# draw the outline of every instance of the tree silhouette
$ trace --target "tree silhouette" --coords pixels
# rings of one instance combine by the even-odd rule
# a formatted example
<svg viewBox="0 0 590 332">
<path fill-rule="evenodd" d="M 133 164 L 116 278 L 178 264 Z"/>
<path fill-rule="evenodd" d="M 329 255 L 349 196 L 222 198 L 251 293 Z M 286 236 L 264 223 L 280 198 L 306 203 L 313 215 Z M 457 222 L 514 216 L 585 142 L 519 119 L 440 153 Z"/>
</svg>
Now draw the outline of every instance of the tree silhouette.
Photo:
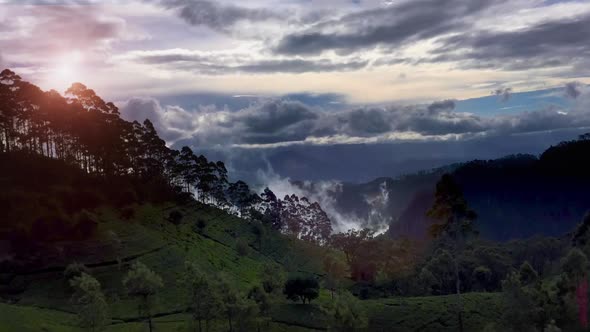
<svg viewBox="0 0 590 332">
<path fill-rule="evenodd" d="M 436 186 L 435 201 L 431 209 L 427 212 L 428 216 L 441 222 L 433 224 L 430 228 L 430 232 L 433 237 L 441 240 L 449 245 L 453 259 L 455 274 L 455 285 L 457 298 L 458 316 L 460 331 L 463 331 L 463 306 L 461 294 L 461 281 L 459 271 L 459 258 L 465 247 L 468 238 L 476 234 L 473 223 L 477 216 L 468 206 L 458 185 L 457 185 L 450 174 L 444 174 Z"/>
</svg>

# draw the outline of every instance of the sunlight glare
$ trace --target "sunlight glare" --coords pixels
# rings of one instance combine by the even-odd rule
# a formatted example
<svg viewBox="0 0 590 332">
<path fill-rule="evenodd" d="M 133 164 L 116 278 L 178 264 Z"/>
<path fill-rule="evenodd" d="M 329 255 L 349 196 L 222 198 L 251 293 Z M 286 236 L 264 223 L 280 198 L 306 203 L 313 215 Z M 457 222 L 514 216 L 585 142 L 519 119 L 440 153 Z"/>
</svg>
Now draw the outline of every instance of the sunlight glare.
<svg viewBox="0 0 590 332">
<path fill-rule="evenodd" d="M 58 58 L 56 62 L 56 66 L 54 71 L 55 75 L 55 83 L 61 88 L 68 88 L 71 84 L 80 80 L 80 64 L 82 60 L 82 56 L 81 52 L 77 51 L 72 51 L 74 52 L 67 53 Z"/>
</svg>

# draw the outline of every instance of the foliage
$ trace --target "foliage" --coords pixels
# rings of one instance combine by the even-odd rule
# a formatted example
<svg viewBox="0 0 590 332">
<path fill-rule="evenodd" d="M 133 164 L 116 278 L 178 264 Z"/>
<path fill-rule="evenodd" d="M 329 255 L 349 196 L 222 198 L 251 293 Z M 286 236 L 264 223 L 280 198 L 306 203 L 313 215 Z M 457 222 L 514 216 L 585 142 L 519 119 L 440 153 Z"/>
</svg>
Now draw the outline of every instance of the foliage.
<svg viewBox="0 0 590 332">
<path fill-rule="evenodd" d="M 123 284 L 129 296 L 138 298 L 138 312 L 147 316 L 150 332 L 152 331 L 152 312 L 156 295 L 163 286 L 162 278 L 141 262 L 135 262 L 131 267 L 128 273 L 123 280 Z"/>
<path fill-rule="evenodd" d="M 170 212 L 168 219 L 171 223 L 175 225 L 179 225 L 181 222 L 183 218 L 183 216 L 181 212 L 177 210 L 175 210 Z"/>
<path fill-rule="evenodd" d="M 283 292 L 288 299 L 294 301 L 301 301 L 303 304 L 308 303 L 315 299 L 319 296 L 319 284 L 316 278 L 310 277 L 302 278 L 304 277 L 296 277 L 287 280 L 285 284 Z"/>
<path fill-rule="evenodd" d="M 261 274 L 262 286 L 265 292 L 271 294 L 277 294 L 281 292 L 283 288 L 285 281 L 285 276 L 283 271 L 279 267 L 274 264 L 265 264 L 262 270 Z"/>
<path fill-rule="evenodd" d="M 223 308 L 220 295 L 214 281 L 209 279 L 194 262 L 185 262 L 185 269 L 180 281 L 181 286 L 185 289 L 187 294 L 188 308 L 190 310 L 192 317 L 198 324 L 199 332 L 203 331 L 202 323 L 204 320 L 206 326 L 205 330 L 208 330 L 210 322 L 219 316 Z"/>
<path fill-rule="evenodd" d="M 348 291 L 343 291 L 337 293 L 335 300 L 324 307 L 324 309 L 330 318 L 329 327 L 330 325 L 330 331 L 356 331 L 368 327 L 368 321 L 366 312 L 361 302 Z"/>
<path fill-rule="evenodd" d="M 77 262 L 73 262 L 66 267 L 64 271 L 64 278 L 68 281 L 69 281 L 76 277 L 80 277 L 83 273 L 87 274 L 91 274 L 88 268 L 83 264 Z"/>
<path fill-rule="evenodd" d="M 332 299 L 334 296 L 335 291 L 341 287 L 341 280 L 345 277 L 346 269 L 346 265 L 339 259 L 333 254 L 330 254 L 325 257 L 323 262 L 324 268 L 326 275 L 324 279 L 324 286 L 331 291 Z"/>
<path fill-rule="evenodd" d="M 218 285 L 224 312 L 228 320 L 229 331 L 234 331 L 234 325 L 238 327 L 238 331 L 248 331 L 248 327 L 253 323 L 258 314 L 258 305 L 254 300 L 241 293 L 231 282 L 227 280 L 225 276 L 220 276 Z"/>
<path fill-rule="evenodd" d="M 250 251 L 250 248 L 248 242 L 244 239 L 238 239 L 236 242 L 236 250 L 239 255 L 243 257 L 248 255 Z"/>
<path fill-rule="evenodd" d="M 502 282 L 505 305 L 506 309 L 503 315 L 503 321 L 505 325 L 513 331 L 535 331 L 535 322 L 538 322 L 539 318 L 538 306 L 536 306 L 535 299 L 536 294 L 534 289 L 522 287 L 521 276 L 518 272 L 513 272 L 508 275 L 506 280 Z"/>
<path fill-rule="evenodd" d="M 84 272 L 70 280 L 70 284 L 75 290 L 72 300 L 76 305 L 78 315 L 82 326 L 89 329 L 91 331 L 101 331 L 110 320 L 108 309 L 108 305 L 104 295 L 101 290 L 101 285 L 96 279 Z"/>
</svg>

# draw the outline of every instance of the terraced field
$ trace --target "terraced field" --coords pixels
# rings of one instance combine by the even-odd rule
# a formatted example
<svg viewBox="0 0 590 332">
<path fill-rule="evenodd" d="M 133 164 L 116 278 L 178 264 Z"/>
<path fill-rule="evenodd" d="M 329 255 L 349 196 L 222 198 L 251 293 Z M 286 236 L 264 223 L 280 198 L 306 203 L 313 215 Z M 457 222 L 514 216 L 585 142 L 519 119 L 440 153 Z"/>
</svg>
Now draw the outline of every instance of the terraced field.
<svg viewBox="0 0 590 332">
<path fill-rule="evenodd" d="M 267 230 L 255 230 L 253 225 L 214 208 L 198 204 L 179 208 L 171 205 L 161 206 L 146 205 L 135 207 L 134 216 L 124 221 L 111 209 L 101 209 L 95 216 L 100 222 L 98 239 L 82 248 L 73 243 L 64 243 L 63 248 L 71 259 L 85 264 L 100 282 L 109 301 L 112 321 L 105 331 L 145 331 L 147 326 L 138 315 L 135 302 L 125 296 L 121 281 L 130 263 L 140 260 L 163 278 L 165 290 L 161 292 L 156 305 L 155 326 L 157 331 L 184 331 L 191 328 L 189 316 L 185 312 L 184 290 L 177 283 L 185 261 L 195 261 L 203 271 L 213 273 L 220 271 L 240 288 L 246 290 L 259 283 L 263 267 L 267 264 L 273 264 L 287 274 L 311 274 L 321 277 L 323 249 Z M 71 292 L 63 276 L 63 270 L 69 262 L 56 254 L 45 259 L 47 263 L 37 269 L 10 275 L 5 274 L 1 277 L 4 303 L 0 303 L 0 331 L 82 331 L 77 325 L 74 306 L 70 300 Z M 364 301 L 370 320 L 370 331 L 456 331 L 456 319 L 453 297 L 423 297 Z M 272 314 L 272 321 L 262 327 L 263 331 L 286 331 L 290 332 L 326 330 L 327 320 L 320 306 L 331 299 L 327 292 L 322 292 L 319 299 L 311 305 L 292 304 L 286 301 L 277 305 Z M 479 330 L 487 323 L 500 316 L 500 299 L 498 294 L 467 294 L 464 299 L 468 318 L 464 321 L 469 331 Z M 175 209 L 183 214 L 182 222 L 177 226 L 169 221 L 169 213 Z M 213 323 L 211 331 L 227 331 L 225 320 Z M 240 240 L 248 244 L 247 253 L 237 249 Z M 198 220 L 206 226 L 200 231 L 195 228 Z M 112 241 L 115 233 L 117 241 Z"/>
</svg>

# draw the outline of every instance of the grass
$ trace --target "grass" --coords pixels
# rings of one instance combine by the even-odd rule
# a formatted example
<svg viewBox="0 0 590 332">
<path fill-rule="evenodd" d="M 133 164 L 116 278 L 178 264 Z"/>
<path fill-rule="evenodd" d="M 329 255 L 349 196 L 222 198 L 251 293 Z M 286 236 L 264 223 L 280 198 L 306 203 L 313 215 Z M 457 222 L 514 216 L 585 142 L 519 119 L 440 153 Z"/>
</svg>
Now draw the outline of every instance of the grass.
<svg viewBox="0 0 590 332">
<path fill-rule="evenodd" d="M 9 298 L 13 305 L 0 303 L 0 331 L 53 331 L 60 332 L 79 331 L 74 307 L 70 300 L 71 291 L 59 268 L 74 260 L 89 265 L 91 272 L 101 283 L 108 299 L 113 320 L 105 331 L 146 331 L 146 324 L 137 321 L 136 302 L 126 297 L 121 281 L 131 263 L 136 260 L 143 262 L 163 278 L 164 288 L 158 299 L 155 312 L 160 316 L 154 322 L 160 331 L 187 331 L 190 326 L 188 315 L 184 314 L 184 291 L 177 282 L 186 260 L 194 261 L 206 273 L 214 274 L 220 271 L 244 291 L 259 283 L 263 266 L 273 264 L 288 274 L 311 274 L 321 276 L 324 249 L 269 231 L 264 231 L 260 242 L 252 224 L 213 208 L 198 204 L 182 207 L 167 205 L 156 206 L 148 205 L 136 206 L 134 216 L 124 222 L 114 209 L 102 209 L 95 213 L 99 226 L 98 238 L 80 248 L 73 244 L 61 244 L 69 250 L 68 260 L 56 258 L 52 262 L 50 271 L 14 276 L 9 287 L 22 289 Z M 454 311 L 454 296 L 399 298 L 364 301 L 370 321 L 370 331 L 457 331 L 457 320 Z M 295 332 L 325 330 L 328 323 L 319 305 L 330 300 L 329 292 L 322 291 L 319 299 L 309 306 L 285 302 L 278 305 L 273 312 L 273 321 L 262 331 Z M 477 331 L 500 316 L 501 305 L 499 294 L 473 294 L 464 295 L 466 331 Z M 182 224 L 174 225 L 168 221 L 169 213 L 176 209 L 183 214 Z M 249 249 L 247 255 L 240 255 L 237 249 L 238 240 L 247 243 Z M 225 321 L 215 322 L 213 331 L 226 331 Z M 122 244 L 118 250 L 112 245 L 112 232 L 116 234 Z M 203 220 L 206 226 L 201 233 L 195 231 L 196 220 Z"/>
</svg>

